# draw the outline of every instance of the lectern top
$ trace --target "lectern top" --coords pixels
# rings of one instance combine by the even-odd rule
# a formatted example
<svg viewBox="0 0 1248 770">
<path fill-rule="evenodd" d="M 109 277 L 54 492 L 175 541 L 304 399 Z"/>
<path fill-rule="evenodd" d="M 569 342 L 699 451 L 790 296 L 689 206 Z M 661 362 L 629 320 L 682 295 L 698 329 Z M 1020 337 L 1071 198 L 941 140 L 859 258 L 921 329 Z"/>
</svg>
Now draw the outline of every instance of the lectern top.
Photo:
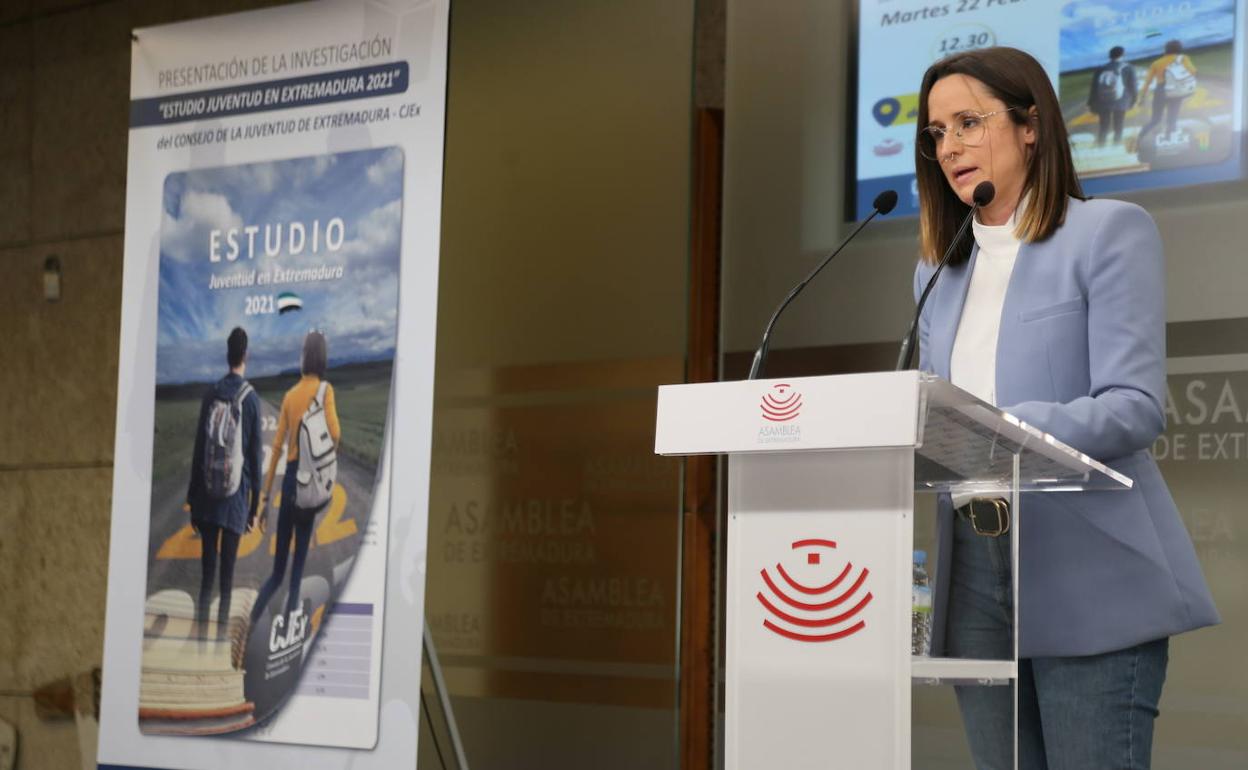
<svg viewBox="0 0 1248 770">
<path fill-rule="evenodd" d="M 920 419 L 915 461 L 916 488 L 952 492 L 1008 492 L 1011 488 L 1014 454 L 1020 455 L 1020 489 L 1024 491 L 1050 491 L 1131 488 L 1132 480 L 1050 435 L 976 398 L 969 393 L 934 375 L 923 373 L 920 377 Z"/>
<path fill-rule="evenodd" d="M 915 485 L 918 490 L 962 492 L 1008 491 L 1011 487 L 1014 455 L 1020 456 L 1020 490 L 1125 489 L 1133 481 L 1073 448 L 931 374 L 909 371 L 664 386 L 659 387 L 655 453 L 666 455 L 724 454 L 775 452 L 846 451 L 907 446 L 915 448 Z"/>
</svg>

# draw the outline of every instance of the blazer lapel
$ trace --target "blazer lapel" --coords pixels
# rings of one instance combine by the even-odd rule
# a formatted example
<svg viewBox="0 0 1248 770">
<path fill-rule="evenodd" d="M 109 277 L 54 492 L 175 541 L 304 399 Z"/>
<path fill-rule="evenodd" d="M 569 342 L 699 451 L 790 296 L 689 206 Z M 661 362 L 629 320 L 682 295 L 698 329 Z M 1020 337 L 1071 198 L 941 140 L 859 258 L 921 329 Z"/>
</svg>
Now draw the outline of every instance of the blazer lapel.
<svg viewBox="0 0 1248 770">
<path fill-rule="evenodd" d="M 948 266 L 938 281 L 939 285 L 934 291 L 945 295 L 948 299 L 937 303 L 934 312 L 929 337 L 933 344 L 931 361 L 937 375 L 947 380 L 950 380 L 950 366 L 952 349 L 969 287 L 970 277 L 974 267 L 978 253 L 978 246 L 975 245 L 967 262 L 957 266 Z"/>
<path fill-rule="evenodd" d="M 1007 286 L 998 333 L 996 356 L 996 368 L 994 373 L 995 389 L 998 404 L 1012 404 L 1014 391 L 1010 377 L 1013 372 L 1019 371 L 1018 352 L 1020 348 L 1018 310 L 1026 286 L 1045 285 L 1030 274 L 1037 263 L 1035 251 L 1044 245 L 1024 241 L 1020 245 Z"/>
</svg>

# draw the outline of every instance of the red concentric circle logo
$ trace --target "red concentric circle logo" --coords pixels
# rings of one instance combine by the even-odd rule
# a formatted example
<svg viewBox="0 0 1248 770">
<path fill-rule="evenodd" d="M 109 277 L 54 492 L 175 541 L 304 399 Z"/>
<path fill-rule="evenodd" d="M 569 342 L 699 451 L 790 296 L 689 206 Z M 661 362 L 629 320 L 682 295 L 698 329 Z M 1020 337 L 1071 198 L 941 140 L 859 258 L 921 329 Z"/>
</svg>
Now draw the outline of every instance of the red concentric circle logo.
<svg viewBox="0 0 1248 770">
<path fill-rule="evenodd" d="M 773 422 L 786 422 L 799 416 L 802 405 L 802 398 L 800 393 L 793 390 L 789 384 L 780 383 L 772 386 L 771 390 L 763 395 L 760 405 L 763 418 Z"/>
<path fill-rule="evenodd" d="M 758 591 L 756 598 L 770 617 L 763 617 L 763 627 L 790 640 L 805 642 L 826 642 L 847 637 L 865 628 L 867 623 L 858 617 L 874 596 L 863 587 L 870 571 L 864 567 L 856 571 L 852 563 L 847 562 L 828 583 L 820 585 L 806 585 L 794 579 L 780 562 L 774 566 L 779 582 L 765 569 L 759 571 L 767 591 Z M 836 549 L 835 541 L 820 539 L 804 539 L 792 543 L 792 549 L 806 552 L 806 565 L 823 565 L 824 550 Z M 827 572 L 832 575 L 834 568 Z"/>
</svg>

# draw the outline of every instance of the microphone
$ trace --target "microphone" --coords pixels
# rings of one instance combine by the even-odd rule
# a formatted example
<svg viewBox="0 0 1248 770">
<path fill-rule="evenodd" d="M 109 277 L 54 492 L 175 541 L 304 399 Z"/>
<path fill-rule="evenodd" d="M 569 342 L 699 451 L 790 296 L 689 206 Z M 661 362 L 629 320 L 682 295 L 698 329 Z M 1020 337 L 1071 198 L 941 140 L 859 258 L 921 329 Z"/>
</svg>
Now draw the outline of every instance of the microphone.
<svg viewBox="0 0 1248 770">
<path fill-rule="evenodd" d="M 757 379 L 767 355 L 770 335 L 778 318 L 787 306 L 824 267 L 877 215 L 886 215 L 894 209 L 898 201 L 898 195 L 895 190 L 883 190 L 872 202 L 873 210 L 841 244 L 815 267 L 806 277 L 790 290 L 773 313 L 764 330 L 759 347 L 755 352 L 747 379 L 752 380 Z"/>
<path fill-rule="evenodd" d="M 991 181 L 983 181 L 973 191 L 973 205 L 925 287 L 918 302 L 912 323 L 902 343 L 895 371 L 902 371 L 910 368 L 919 319 L 925 303 L 935 284 L 937 279 L 954 252 L 959 242 L 969 227 L 979 209 L 991 203 L 995 196 L 995 187 Z"/>
</svg>

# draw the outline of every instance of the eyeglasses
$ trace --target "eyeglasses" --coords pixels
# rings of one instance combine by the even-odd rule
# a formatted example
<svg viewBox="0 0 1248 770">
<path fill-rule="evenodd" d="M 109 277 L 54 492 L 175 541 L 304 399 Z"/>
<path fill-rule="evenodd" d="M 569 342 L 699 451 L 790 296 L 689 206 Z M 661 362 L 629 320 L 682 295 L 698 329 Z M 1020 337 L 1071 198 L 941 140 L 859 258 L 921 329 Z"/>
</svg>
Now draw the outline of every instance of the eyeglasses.
<svg viewBox="0 0 1248 770">
<path fill-rule="evenodd" d="M 920 130 L 918 138 L 918 150 L 921 156 L 929 160 L 940 161 L 939 150 L 946 137 L 951 133 L 965 146 L 976 147 L 982 143 L 986 134 L 987 119 L 995 115 L 1008 112 L 1015 108 L 1011 107 L 1005 109 L 986 113 L 966 112 L 956 119 L 956 127 L 952 130 L 936 126 L 928 126 Z"/>
</svg>

